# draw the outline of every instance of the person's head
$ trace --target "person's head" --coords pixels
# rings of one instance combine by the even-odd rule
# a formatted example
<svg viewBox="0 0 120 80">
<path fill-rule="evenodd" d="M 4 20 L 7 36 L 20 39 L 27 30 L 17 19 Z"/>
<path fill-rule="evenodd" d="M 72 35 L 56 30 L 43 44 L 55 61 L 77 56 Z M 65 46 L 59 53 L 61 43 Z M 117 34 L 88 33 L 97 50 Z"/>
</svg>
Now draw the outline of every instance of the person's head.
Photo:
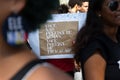
<svg viewBox="0 0 120 80">
<path fill-rule="evenodd" d="M 113 27 L 120 26 L 120 1 L 118 0 L 89 0 L 89 6 L 87 14 L 87 16 L 85 24 L 78 33 L 76 40 L 76 42 L 74 46 L 74 51 L 78 52 L 79 49 L 85 46 L 88 42 L 90 40 L 94 37 L 95 37 L 100 34 L 103 33 L 104 33 L 104 29 L 106 26 L 111 27 Z"/>
<path fill-rule="evenodd" d="M 79 11 L 82 12 L 87 12 L 88 10 L 89 4 L 89 0 L 81 0 L 81 2 L 80 7 L 81 7 Z"/>
<path fill-rule="evenodd" d="M 21 23 L 22 21 L 20 21 L 21 19 L 21 18 L 17 17 L 19 18 L 16 18 L 16 15 L 18 15 L 22 17 L 25 21 L 22 22 L 24 22 L 28 23 L 28 24 L 24 24 L 26 25 L 28 26 L 23 26 L 23 28 L 22 29 L 29 33 L 29 32 L 34 30 L 40 26 L 37 25 L 44 23 L 49 17 L 50 19 L 50 14 L 51 10 L 52 10 L 56 7 L 59 2 L 58 0 L 51 0 L 53 1 L 49 0 L 0 0 L 0 33 L 3 35 L 0 35 L 0 37 L 3 37 L 8 35 L 10 35 L 6 33 L 11 32 L 15 30 L 8 30 L 9 27 L 4 27 L 5 24 L 6 26 L 6 22 L 4 21 L 8 21 L 8 22 L 7 24 L 11 26 L 15 25 L 13 26 L 18 25 L 15 29 L 17 28 L 18 30 L 16 31 L 19 31 L 18 26 L 20 29 L 21 25 L 24 25 L 23 23 Z M 6 19 L 11 16 L 12 16 L 12 18 L 11 18 L 8 20 Z M 13 14 L 15 16 L 13 19 Z M 9 23 L 10 22 L 12 23 Z M 15 34 L 16 36 L 16 33 Z"/>
<path fill-rule="evenodd" d="M 72 12 L 76 12 L 80 10 L 81 1 L 79 0 L 69 0 L 68 4 L 71 9 L 74 9 L 74 11 Z"/>
<path fill-rule="evenodd" d="M 72 9 L 77 3 L 77 5 L 81 5 L 80 0 L 69 0 L 68 4 Z"/>
<path fill-rule="evenodd" d="M 68 13 L 69 11 L 69 9 L 67 5 L 63 4 L 61 4 L 58 8 L 58 13 Z"/>
</svg>

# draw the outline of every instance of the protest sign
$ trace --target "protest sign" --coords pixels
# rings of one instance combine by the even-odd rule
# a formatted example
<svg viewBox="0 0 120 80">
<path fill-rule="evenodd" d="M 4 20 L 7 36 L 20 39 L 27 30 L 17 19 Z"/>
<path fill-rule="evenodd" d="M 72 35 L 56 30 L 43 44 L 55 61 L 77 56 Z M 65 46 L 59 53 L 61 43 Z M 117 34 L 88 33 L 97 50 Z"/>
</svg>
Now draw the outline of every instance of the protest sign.
<svg viewBox="0 0 120 80">
<path fill-rule="evenodd" d="M 46 24 L 41 25 L 40 24 L 41 28 L 35 32 L 30 33 L 29 36 L 29 42 L 32 48 L 32 49 L 35 53 L 40 59 L 54 59 L 58 58 L 56 59 L 63 58 L 73 58 L 74 54 L 72 51 L 72 42 L 73 42 L 78 31 L 79 30 L 80 30 L 82 26 L 83 26 L 86 19 L 86 14 L 84 13 L 75 13 L 69 14 L 70 13 L 66 14 L 54 14 L 52 15 L 52 19 L 48 20 Z"/>
<path fill-rule="evenodd" d="M 56 55 L 72 54 L 73 54 L 72 49 L 73 42 L 75 39 L 76 35 L 78 31 L 78 21 L 67 21 L 63 22 L 47 22 L 46 24 L 42 25 L 41 29 L 40 30 L 40 34 L 39 32 L 40 36 L 39 35 L 40 39 L 40 44 L 41 42 L 40 46 L 41 56 Z"/>
</svg>

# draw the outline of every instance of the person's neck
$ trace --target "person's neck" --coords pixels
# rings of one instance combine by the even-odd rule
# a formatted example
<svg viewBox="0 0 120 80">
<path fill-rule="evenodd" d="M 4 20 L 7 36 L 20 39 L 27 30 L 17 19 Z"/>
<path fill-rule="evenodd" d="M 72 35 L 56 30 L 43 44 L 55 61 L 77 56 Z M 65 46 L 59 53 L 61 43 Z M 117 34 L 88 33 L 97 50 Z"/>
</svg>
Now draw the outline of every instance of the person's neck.
<svg viewBox="0 0 120 80">
<path fill-rule="evenodd" d="M 117 36 L 118 27 L 116 26 L 117 27 L 113 26 L 115 27 L 111 26 L 106 26 L 105 24 L 104 30 L 105 34 L 111 39 L 115 42 L 117 43 L 118 42 L 117 38 L 116 34 Z"/>
<path fill-rule="evenodd" d="M 75 7 L 72 8 L 68 11 L 71 13 L 76 13 L 77 12 Z"/>
<path fill-rule="evenodd" d="M 3 55 L 1 59 L 0 57 L 0 64 L 2 64 L 0 67 L 0 76 L 1 78 L 0 79 L 3 80 L 10 80 L 11 77 L 15 74 L 24 66 L 31 61 L 37 58 L 32 54 L 33 53 L 29 50 L 24 50 L 20 52 L 18 50 L 18 52 L 13 54 L 13 55 L 8 56 L 4 56 L 3 58 Z"/>
</svg>

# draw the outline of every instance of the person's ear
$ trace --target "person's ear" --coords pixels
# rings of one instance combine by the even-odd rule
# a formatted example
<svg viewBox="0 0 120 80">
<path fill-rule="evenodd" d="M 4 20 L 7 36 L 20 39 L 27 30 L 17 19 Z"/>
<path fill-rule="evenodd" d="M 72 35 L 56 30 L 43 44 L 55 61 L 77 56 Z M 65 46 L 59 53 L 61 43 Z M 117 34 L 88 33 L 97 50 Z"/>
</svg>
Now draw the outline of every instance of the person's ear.
<svg viewBox="0 0 120 80">
<path fill-rule="evenodd" d="M 77 9 L 77 6 L 79 5 L 75 4 L 74 7 L 75 8 Z"/>
<path fill-rule="evenodd" d="M 14 0 L 13 4 L 12 9 L 13 12 L 18 13 L 24 8 L 26 1 L 24 0 Z"/>
<path fill-rule="evenodd" d="M 81 10 L 82 9 L 81 6 L 77 5 L 76 8 L 77 10 Z"/>
</svg>

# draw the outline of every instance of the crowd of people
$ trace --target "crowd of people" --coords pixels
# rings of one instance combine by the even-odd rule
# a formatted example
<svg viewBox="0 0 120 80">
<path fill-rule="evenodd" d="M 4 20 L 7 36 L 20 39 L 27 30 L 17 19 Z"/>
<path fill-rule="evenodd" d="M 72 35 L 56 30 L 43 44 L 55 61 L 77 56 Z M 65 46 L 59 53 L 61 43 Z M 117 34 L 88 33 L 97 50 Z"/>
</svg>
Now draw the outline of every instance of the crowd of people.
<svg viewBox="0 0 120 80">
<path fill-rule="evenodd" d="M 87 12 L 89 3 L 89 0 L 69 0 L 67 4 L 60 4 L 60 5 L 57 9 L 58 13 L 77 13 L 81 12 L 82 13 Z"/>
<path fill-rule="evenodd" d="M 59 5 L 59 0 L 8 0 L 0 0 L 0 35 L 0 64 L 1 62 L 0 71 L 0 80 L 73 80 L 74 76 L 74 72 L 82 70 L 82 74 L 83 80 L 120 80 L 120 27 L 119 29 L 120 23 L 120 1 L 118 0 L 69 0 L 68 4 L 63 4 Z M 47 20 L 51 18 L 51 14 L 61 14 L 63 13 L 87 13 L 87 17 L 85 23 L 82 27 L 77 33 L 77 35 L 75 41 L 73 41 L 73 45 L 72 49 L 74 53 L 74 58 L 49 59 L 43 60 L 38 58 L 32 50 L 31 51 L 32 48 L 27 41 L 29 33 L 39 28 L 41 24 L 45 23 Z"/>
</svg>

